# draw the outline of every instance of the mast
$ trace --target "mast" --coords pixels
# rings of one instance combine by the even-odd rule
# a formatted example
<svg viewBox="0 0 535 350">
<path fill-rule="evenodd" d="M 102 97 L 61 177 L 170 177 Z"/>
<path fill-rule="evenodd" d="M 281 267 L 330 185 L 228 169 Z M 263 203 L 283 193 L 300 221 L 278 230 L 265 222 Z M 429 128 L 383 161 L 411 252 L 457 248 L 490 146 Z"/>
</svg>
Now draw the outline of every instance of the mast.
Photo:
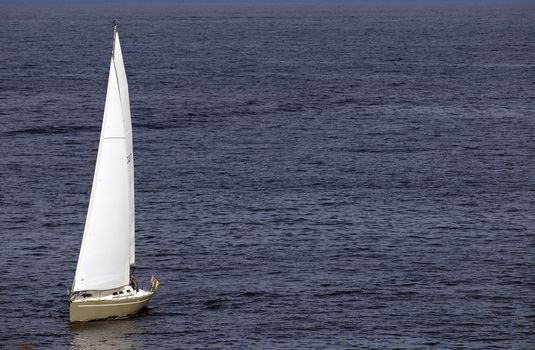
<svg viewBox="0 0 535 350">
<path fill-rule="evenodd" d="M 130 210 L 130 256 L 129 263 L 131 267 L 135 267 L 135 200 L 134 177 L 134 164 L 133 143 L 131 119 L 129 96 L 129 92 L 126 74 L 121 47 L 119 39 L 119 34 L 117 29 L 118 25 L 117 20 L 113 20 L 113 37 L 114 35 L 112 54 L 112 60 L 116 70 L 119 89 L 123 111 L 123 115 L 125 127 L 125 139 L 127 151 L 127 164 L 129 176 L 129 182 L 130 186 L 129 193 L 130 198 L 129 202 Z"/>
<path fill-rule="evenodd" d="M 116 43 L 117 30 L 118 22 L 115 18 L 112 23 L 113 31 L 112 51 L 112 58 L 114 57 L 115 47 L 115 41 Z"/>
</svg>

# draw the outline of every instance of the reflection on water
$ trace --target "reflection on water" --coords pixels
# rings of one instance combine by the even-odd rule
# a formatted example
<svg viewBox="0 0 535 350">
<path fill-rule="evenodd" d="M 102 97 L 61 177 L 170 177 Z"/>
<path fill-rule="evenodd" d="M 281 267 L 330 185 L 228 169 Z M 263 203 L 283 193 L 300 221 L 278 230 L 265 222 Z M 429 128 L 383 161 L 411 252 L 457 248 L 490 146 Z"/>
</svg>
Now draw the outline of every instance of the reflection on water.
<svg viewBox="0 0 535 350">
<path fill-rule="evenodd" d="M 111 349 L 116 350 L 140 348 L 142 347 L 139 336 L 139 328 L 135 318 L 129 319 L 97 321 L 83 323 L 79 323 L 71 324 L 71 330 L 72 338 L 71 349 Z"/>
</svg>

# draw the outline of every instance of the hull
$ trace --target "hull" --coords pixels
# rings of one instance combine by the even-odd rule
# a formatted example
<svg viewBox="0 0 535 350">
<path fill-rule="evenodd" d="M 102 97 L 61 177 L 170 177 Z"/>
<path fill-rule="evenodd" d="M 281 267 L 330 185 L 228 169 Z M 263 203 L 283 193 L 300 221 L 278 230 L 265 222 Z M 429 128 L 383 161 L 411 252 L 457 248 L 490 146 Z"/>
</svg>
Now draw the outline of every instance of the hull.
<svg viewBox="0 0 535 350">
<path fill-rule="evenodd" d="M 76 322 L 116 318 L 132 315 L 140 311 L 149 301 L 154 293 L 140 290 L 132 295 L 121 297 L 103 297 L 75 298 L 70 301 L 70 322 Z"/>
</svg>

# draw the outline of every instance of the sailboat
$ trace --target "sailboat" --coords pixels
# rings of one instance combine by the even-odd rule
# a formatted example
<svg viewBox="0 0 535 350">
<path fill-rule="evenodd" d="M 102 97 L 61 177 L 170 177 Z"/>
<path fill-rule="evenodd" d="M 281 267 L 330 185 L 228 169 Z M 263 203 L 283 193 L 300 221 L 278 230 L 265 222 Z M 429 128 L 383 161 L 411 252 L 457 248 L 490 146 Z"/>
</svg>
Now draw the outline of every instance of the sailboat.
<svg viewBox="0 0 535 350">
<path fill-rule="evenodd" d="M 93 183 L 77 267 L 69 298 L 70 322 L 122 317 L 134 314 L 147 305 L 158 285 L 158 281 L 151 277 L 152 287 L 148 290 L 144 290 L 138 286 L 133 273 L 135 266 L 134 172 L 132 132 L 128 87 L 116 21 L 113 23 L 113 45 L 105 106 Z"/>
</svg>

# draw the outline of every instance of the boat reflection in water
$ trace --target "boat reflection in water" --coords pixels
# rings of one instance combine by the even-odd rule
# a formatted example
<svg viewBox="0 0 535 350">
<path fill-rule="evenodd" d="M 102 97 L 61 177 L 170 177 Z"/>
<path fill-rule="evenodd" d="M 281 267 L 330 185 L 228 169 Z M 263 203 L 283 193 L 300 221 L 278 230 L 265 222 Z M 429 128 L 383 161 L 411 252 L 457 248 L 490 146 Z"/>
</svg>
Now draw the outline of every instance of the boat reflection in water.
<svg viewBox="0 0 535 350">
<path fill-rule="evenodd" d="M 105 349 L 116 350 L 144 348 L 146 344 L 140 344 L 141 340 L 139 336 L 140 331 L 139 320 L 133 318 L 121 320 L 120 322 L 112 320 L 97 321 L 80 323 L 71 323 L 70 328 L 72 336 L 71 349 Z"/>
</svg>

